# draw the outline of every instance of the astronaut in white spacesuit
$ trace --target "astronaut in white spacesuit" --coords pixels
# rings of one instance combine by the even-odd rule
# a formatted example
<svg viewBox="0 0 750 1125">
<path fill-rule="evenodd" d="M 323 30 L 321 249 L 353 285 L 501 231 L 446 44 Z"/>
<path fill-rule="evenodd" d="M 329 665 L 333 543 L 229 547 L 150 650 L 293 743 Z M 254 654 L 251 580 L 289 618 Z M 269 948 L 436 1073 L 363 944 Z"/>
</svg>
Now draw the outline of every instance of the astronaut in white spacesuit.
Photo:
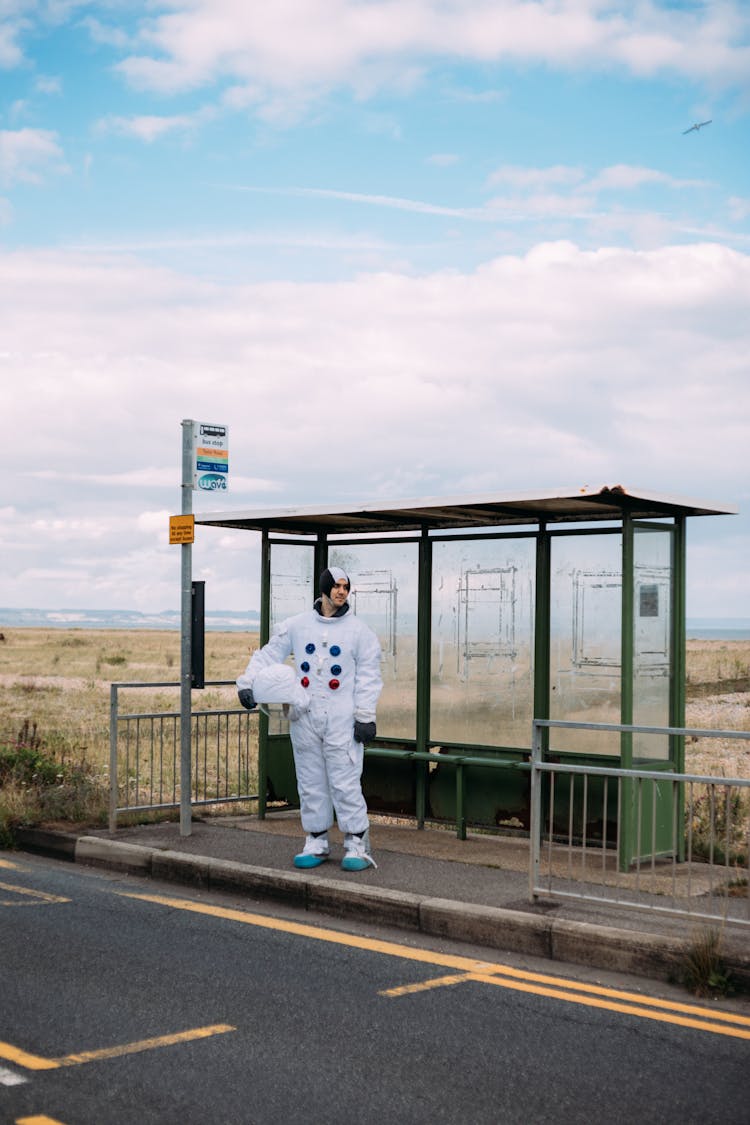
<svg viewBox="0 0 750 1125">
<path fill-rule="evenodd" d="M 365 745 L 376 735 L 376 705 L 382 689 L 380 644 L 374 632 L 350 611 L 348 600 L 351 582 L 343 570 L 332 566 L 320 575 L 320 595 L 312 609 L 282 621 L 267 644 L 253 654 L 244 673 L 236 679 L 240 703 L 249 710 L 265 700 L 255 695 L 252 688 L 260 671 L 282 663 L 293 655 L 297 679 L 310 701 L 307 707 L 292 706 L 289 716 L 302 822 L 307 837 L 302 851 L 293 858 L 296 868 L 316 867 L 330 857 L 328 831 L 335 818 L 344 836 L 343 870 L 360 871 L 376 865 L 370 853 L 368 812 L 361 785 Z"/>
</svg>

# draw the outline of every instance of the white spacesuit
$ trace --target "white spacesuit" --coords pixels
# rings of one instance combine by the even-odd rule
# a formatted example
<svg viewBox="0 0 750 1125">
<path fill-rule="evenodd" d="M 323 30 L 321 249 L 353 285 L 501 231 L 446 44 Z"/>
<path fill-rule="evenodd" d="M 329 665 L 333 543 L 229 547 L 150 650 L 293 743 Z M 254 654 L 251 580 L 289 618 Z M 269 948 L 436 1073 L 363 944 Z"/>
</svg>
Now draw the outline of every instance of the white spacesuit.
<svg viewBox="0 0 750 1125">
<path fill-rule="evenodd" d="M 252 691 L 258 673 L 293 656 L 298 683 L 309 697 L 309 707 L 291 709 L 290 729 L 301 808 L 302 827 L 308 835 L 303 851 L 293 858 L 296 867 L 314 867 L 329 856 L 327 830 L 333 825 L 334 813 L 345 838 L 344 870 L 361 870 L 375 863 L 370 856 L 367 808 L 361 786 L 365 741 L 375 736 L 376 705 L 382 688 L 380 644 L 372 629 L 348 610 L 349 579 L 339 568 L 330 568 L 321 575 L 321 596 L 314 608 L 281 622 L 267 644 L 253 654 L 244 673 L 236 680 L 241 702 L 246 706 L 265 702 Z"/>
</svg>

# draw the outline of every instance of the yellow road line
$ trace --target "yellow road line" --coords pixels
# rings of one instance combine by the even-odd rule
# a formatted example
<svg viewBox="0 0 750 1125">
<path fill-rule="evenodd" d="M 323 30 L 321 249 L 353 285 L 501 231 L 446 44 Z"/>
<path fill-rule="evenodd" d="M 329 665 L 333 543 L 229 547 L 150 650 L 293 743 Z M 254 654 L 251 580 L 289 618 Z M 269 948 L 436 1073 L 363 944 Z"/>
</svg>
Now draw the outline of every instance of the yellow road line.
<svg viewBox="0 0 750 1125">
<path fill-rule="evenodd" d="M 62 1067 L 76 1065 L 102 1059 L 112 1058 L 173 1045 L 178 1043 L 189 1042 L 236 1030 L 234 1026 L 227 1024 L 219 1024 L 147 1039 L 124 1045 L 67 1055 L 57 1060 L 58 1065 Z"/>
<path fill-rule="evenodd" d="M 28 1053 L 7 1043 L 0 1042 L 0 1058 L 29 1070 L 44 1070 L 57 1069 L 60 1065 L 55 1059 L 48 1059 Z"/>
<path fill-rule="evenodd" d="M 16 1119 L 16 1125 L 62 1125 L 64 1124 L 45 1115 L 37 1115 Z"/>
<path fill-rule="evenodd" d="M 642 996 L 632 992 L 565 980 L 551 975 L 531 972 L 496 963 L 480 961 L 465 957 L 413 948 L 386 941 L 342 933 L 307 924 L 288 921 L 228 908 L 160 895 L 122 893 L 123 896 L 194 913 L 220 918 L 372 952 L 455 970 L 458 976 L 443 977 L 420 986 L 406 986 L 402 989 L 388 990 L 385 995 L 406 995 L 411 992 L 472 979 L 530 993 L 682 1025 L 742 1038 L 750 1038 L 750 1017 L 728 1012 L 716 1011 L 697 1005 Z"/>
<path fill-rule="evenodd" d="M 34 905 L 39 905 L 43 903 L 66 903 L 72 901 L 67 898 L 50 894 L 40 891 L 11 884 L 0 882 L 0 889 L 11 892 L 18 895 L 27 896 L 35 900 L 33 903 L 23 902 L 17 902 L 12 899 L 4 899 L 0 900 L 0 905 L 7 906 Z"/>
<path fill-rule="evenodd" d="M 703 1009 L 704 1019 L 690 1018 L 678 1015 L 676 1011 L 659 1010 L 647 1006 L 648 1000 L 631 1003 L 620 1003 L 592 996 L 577 995 L 572 992 L 559 989 L 532 986 L 527 984 L 506 979 L 501 980 L 491 975 L 475 974 L 473 979 L 481 982 L 575 1003 L 585 1006 L 599 1008 L 648 1019 L 715 1033 L 737 1038 L 750 1040 L 750 1028 L 727 1026 L 720 1022 L 726 1018 L 726 1014 Z M 675 1009 L 682 1007 L 675 1004 Z"/>
<path fill-rule="evenodd" d="M 459 976 L 439 978 L 430 987 L 438 987 L 442 985 L 480 979 L 484 982 L 502 985 L 506 979 L 526 982 L 525 991 L 534 992 L 533 984 L 549 985 L 570 990 L 578 994 L 600 996 L 610 1000 L 619 1000 L 628 1004 L 700 1016 L 710 1016 L 711 1020 L 726 1022 L 750 1029 L 750 1017 L 728 1012 L 716 1011 L 699 1006 L 675 1001 L 669 1001 L 611 988 L 566 980 L 562 978 L 519 970 L 504 966 L 490 966 L 491 972 L 468 972 Z M 402 989 L 398 988 L 384 991 L 383 995 L 406 995 L 411 990 L 420 991 L 420 986 L 406 986 Z"/>
<path fill-rule="evenodd" d="M 17 864 L 11 861 L 0 858 L 0 868 L 5 868 L 9 869 L 18 870 L 19 868 Z"/>
<path fill-rule="evenodd" d="M 404 959 L 430 963 L 467 971 L 499 971 L 504 967 L 488 962 L 451 955 L 435 954 L 428 951 L 414 949 L 391 942 L 341 933 L 304 923 L 297 923 L 244 911 L 166 896 L 123 892 L 116 892 L 121 896 L 191 912 L 225 919 L 341 945 L 396 956 Z"/>
<path fill-rule="evenodd" d="M 466 973 L 447 976 L 379 991 L 379 995 L 390 997 L 398 997 L 462 983 L 478 979 L 477 975 L 472 973 Z"/>
<path fill-rule="evenodd" d="M 541 987 L 525 982 L 491 974 L 477 973 L 466 973 L 437 978 L 427 981 L 385 990 L 378 994 L 393 998 L 470 981 L 494 985 L 510 989 L 622 1013 L 745 1039 L 750 1039 L 750 1029 L 720 1026 L 722 1019 L 734 1022 L 749 1022 L 744 1017 L 702 1009 L 694 1009 L 703 1013 L 711 1020 L 682 1017 L 675 1013 L 684 1006 L 661 1001 L 658 1005 L 668 1007 L 668 1012 L 655 1007 L 657 1002 L 646 998 L 633 997 L 631 1002 L 614 1002 L 615 990 L 611 992 L 612 1000 L 600 999 L 577 991 L 578 985 L 562 981 L 559 988 Z"/>
<path fill-rule="evenodd" d="M 58 1058 L 49 1059 L 31 1054 L 9 1044 L 0 1042 L 0 1058 L 30 1070 L 47 1070 L 83 1064 L 83 1063 L 122 1056 L 196 1040 L 236 1030 L 234 1026 L 226 1024 L 219 1024 L 161 1036 L 112 1047 L 71 1054 Z"/>
</svg>

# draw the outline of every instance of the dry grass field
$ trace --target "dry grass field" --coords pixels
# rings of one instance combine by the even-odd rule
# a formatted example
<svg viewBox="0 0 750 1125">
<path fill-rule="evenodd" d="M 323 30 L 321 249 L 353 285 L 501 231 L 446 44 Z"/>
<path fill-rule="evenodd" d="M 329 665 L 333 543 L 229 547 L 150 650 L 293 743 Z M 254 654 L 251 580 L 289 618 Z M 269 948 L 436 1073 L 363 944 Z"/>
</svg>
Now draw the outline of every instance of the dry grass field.
<svg viewBox="0 0 750 1125">
<path fill-rule="evenodd" d="M 687 690 L 686 725 L 693 728 L 750 731 L 750 641 L 706 640 L 689 640 L 687 646 Z M 686 743 L 686 770 L 693 773 L 746 778 L 750 777 L 750 740 L 692 740 Z"/>
<path fill-rule="evenodd" d="M 0 640 L 0 845 L 11 838 L 13 824 L 51 822 L 105 823 L 108 810 L 110 683 L 180 683 L 180 634 L 163 631 L 128 631 L 37 629 L 3 629 Z M 258 637 L 242 633 L 206 634 L 206 680 L 233 682 L 246 663 Z M 123 696 L 127 712 L 173 711 L 179 708 L 179 686 L 170 689 L 128 690 Z M 193 707 L 201 710 L 237 706 L 236 690 L 232 687 L 207 688 L 194 694 Z M 11 752 L 3 768 L 3 747 L 24 746 L 21 758 Z"/>
<path fill-rule="evenodd" d="M 20 735 L 51 754 L 57 761 L 86 766 L 105 793 L 109 752 L 109 703 L 111 682 L 145 683 L 179 682 L 180 634 L 164 631 L 126 631 L 42 629 L 8 629 L 0 633 L 0 745 L 17 742 Z M 750 641 L 688 641 L 687 664 L 687 726 L 704 729 L 750 730 Z M 715 776 L 750 778 L 750 742 L 744 740 L 689 740 L 686 749 L 686 768 L 690 772 Z M 245 665 L 258 639 L 253 633 L 206 633 L 205 676 L 209 681 L 233 681 Z M 128 709 L 148 711 L 174 708 L 179 697 L 176 689 L 128 691 Z M 237 705 L 233 686 L 194 692 L 193 707 L 202 710 Z"/>
<path fill-rule="evenodd" d="M 107 760 L 110 682 L 180 682 L 180 634 L 164 631 L 129 631 L 38 629 L 5 630 L 0 645 L 0 735 L 7 737 L 17 734 L 24 722 L 35 724 L 43 739 L 57 741 L 60 736 L 70 745 L 103 762 Z M 238 633 L 206 633 L 205 679 L 213 681 L 235 680 L 258 641 L 255 635 Z M 209 688 L 196 694 L 196 706 L 211 706 L 224 699 L 236 700 L 235 691 Z M 144 694 L 153 704 L 155 696 Z"/>
<path fill-rule="evenodd" d="M 23 726 L 36 727 L 39 736 L 49 744 L 60 744 L 101 764 L 107 763 L 109 744 L 109 695 L 111 682 L 179 682 L 180 635 L 166 631 L 19 629 L 3 631 L 0 643 L 0 737 L 15 738 Z M 687 652 L 687 725 L 710 729 L 750 729 L 750 641 L 691 640 Z M 205 676 L 210 681 L 234 681 L 259 641 L 255 634 L 207 632 L 206 637 Z M 701 772 L 718 772 L 746 778 L 750 763 L 750 743 L 728 741 L 719 747 L 701 746 L 699 760 L 688 745 L 688 768 Z M 194 706 L 204 708 L 236 702 L 231 688 L 208 688 L 194 695 Z M 143 698 L 153 703 L 156 696 L 143 692 Z"/>
</svg>

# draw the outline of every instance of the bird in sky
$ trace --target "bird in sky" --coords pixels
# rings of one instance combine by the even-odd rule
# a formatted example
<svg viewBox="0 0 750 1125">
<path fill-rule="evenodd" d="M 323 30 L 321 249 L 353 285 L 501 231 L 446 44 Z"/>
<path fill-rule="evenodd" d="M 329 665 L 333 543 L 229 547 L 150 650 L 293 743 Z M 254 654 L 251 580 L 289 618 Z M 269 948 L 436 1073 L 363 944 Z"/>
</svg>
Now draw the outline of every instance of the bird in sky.
<svg viewBox="0 0 750 1125">
<path fill-rule="evenodd" d="M 693 131 L 699 131 L 703 127 L 711 123 L 711 119 L 703 122 L 693 124 L 691 127 L 684 131 L 683 132 L 683 136 Z"/>
</svg>

